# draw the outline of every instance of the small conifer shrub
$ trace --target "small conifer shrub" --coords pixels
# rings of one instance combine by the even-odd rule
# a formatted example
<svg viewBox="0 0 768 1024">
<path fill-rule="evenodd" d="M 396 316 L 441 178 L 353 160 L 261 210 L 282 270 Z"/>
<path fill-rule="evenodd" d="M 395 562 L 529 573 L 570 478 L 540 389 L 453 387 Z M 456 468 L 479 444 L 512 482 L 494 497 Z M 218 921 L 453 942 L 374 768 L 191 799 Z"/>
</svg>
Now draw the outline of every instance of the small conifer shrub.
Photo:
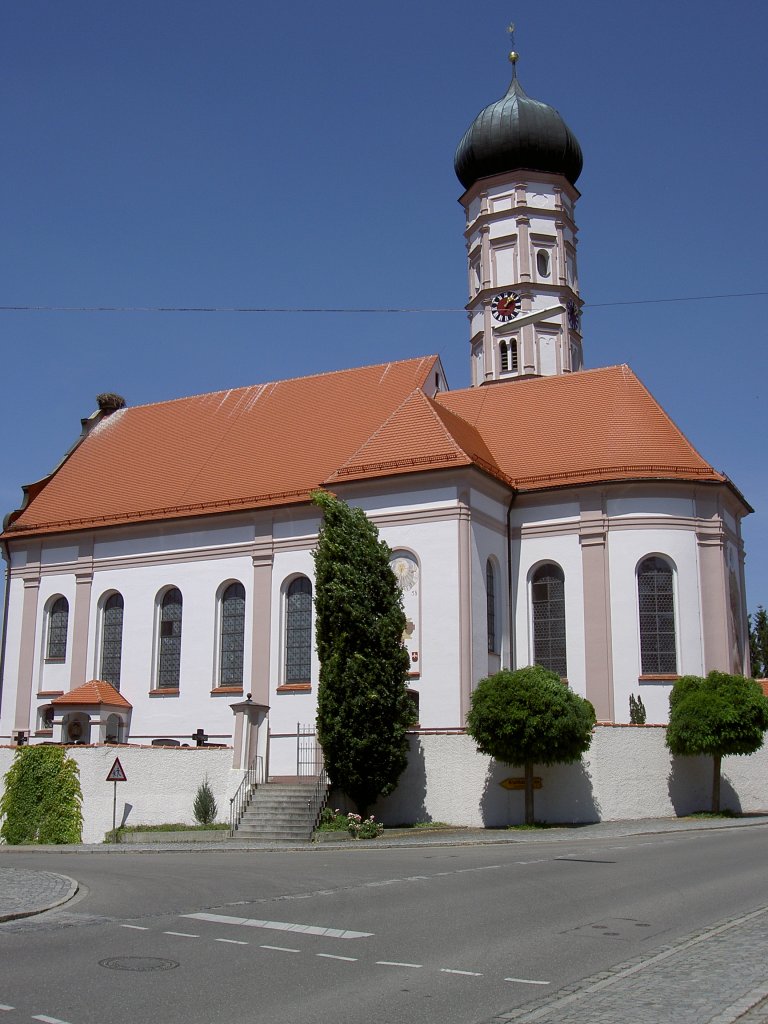
<svg viewBox="0 0 768 1024">
<path fill-rule="evenodd" d="M 643 725 L 646 721 L 646 711 L 641 696 L 636 697 L 632 694 L 629 695 L 630 724 Z"/>
<path fill-rule="evenodd" d="M 218 812 L 217 804 L 207 776 L 199 786 L 193 804 L 193 814 L 196 821 L 201 825 L 209 825 L 214 823 Z"/>
</svg>

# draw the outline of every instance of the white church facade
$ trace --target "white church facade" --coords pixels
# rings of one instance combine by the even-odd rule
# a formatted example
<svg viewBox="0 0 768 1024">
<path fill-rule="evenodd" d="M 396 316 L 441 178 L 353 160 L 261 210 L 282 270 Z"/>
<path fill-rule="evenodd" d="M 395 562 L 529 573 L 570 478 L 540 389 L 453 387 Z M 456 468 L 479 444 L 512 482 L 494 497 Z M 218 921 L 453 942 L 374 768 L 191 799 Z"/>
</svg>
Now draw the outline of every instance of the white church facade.
<svg viewBox="0 0 768 1024">
<path fill-rule="evenodd" d="M 438 356 L 428 356 L 129 408 L 115 395 L 103 395 L 77 442 L 50 476 L 26 488 L 23 506 L 6 517 L 2 539 L 8 569 L 0 700 L 0 742 L 191 742 L 198 729 L 216 743 L 236 743 L 233 709 L 248 696 L 268 711 L 270 776 L 295 775 L 298 732 L 314 723 L 319 669 L 313 642 L 313 560 L 320 518 L 308 495 L 320 486 L 365 509 L 390 547 L 408 621 L 404 640 L 411 657 L 410 681 L 423 730 L 461 730 L 478 679 L 501 668 L 543 663 L 594 704 L 599 722 L 628 722 L 630 693 L 642 696 L 650 722 L 665 722 L 669 690 L 678 675 L 719 670 L 749 672 L 741 518 L 752 510 L 733 484 L 699 455 L 627 366 L 584 370 L 577 263 L 576 186 L 582 160 L 578 142 L 555 109 L 526 96 L 515 75 L 506 95 L 479 114 L 460 143 L 455 166 L 464 191 L 469 288 L 471 387 L 450 391 Z"/>
</svg>

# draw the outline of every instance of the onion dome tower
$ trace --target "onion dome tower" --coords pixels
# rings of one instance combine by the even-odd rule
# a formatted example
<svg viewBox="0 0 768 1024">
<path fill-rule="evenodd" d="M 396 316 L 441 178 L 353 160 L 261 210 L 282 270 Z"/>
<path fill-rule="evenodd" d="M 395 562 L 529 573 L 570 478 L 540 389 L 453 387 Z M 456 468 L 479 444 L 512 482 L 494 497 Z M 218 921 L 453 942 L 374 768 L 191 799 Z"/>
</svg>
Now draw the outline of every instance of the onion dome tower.
<svg viewBox="0 0 768 1024">
<path fill-rule="evenodd" d="M 457 177 L 466 190 L 460 201 L 465 208 L 469 279 L 469 316 L 473 386 L 512 377 L 566 374 L 583 368 L 576 252 L 577 229 L 573 212 L 579 195 L 575 185 L 582 168 L 582 153 L 576 137 L 555 108 L 527 96 L 516 75 L 518 55 L 514 50 L 508 55 L 513 67 L 512 81 L 505 95 L 482 110 L 467 129 L 457 148 L 454 164 Z"/>
</svg>

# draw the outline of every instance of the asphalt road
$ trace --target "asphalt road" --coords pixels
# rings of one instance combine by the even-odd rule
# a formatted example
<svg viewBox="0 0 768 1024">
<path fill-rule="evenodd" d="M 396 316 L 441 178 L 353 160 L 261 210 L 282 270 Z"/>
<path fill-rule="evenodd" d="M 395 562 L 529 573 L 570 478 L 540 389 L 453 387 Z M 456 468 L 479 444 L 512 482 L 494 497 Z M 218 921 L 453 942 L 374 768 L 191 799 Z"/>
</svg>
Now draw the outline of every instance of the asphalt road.
<svg viewBox="0 0 768 1024">
<path fill-rule="evenodd" d="M 131 1024 L 137 1022 L 255 1024 L 393 1024 L 421 1022 L 471 1024 L 552 994 L 555 990 L 709 925 L 768 905 L 768 873 L 765 869 L 766 826 L 598 840 L 501 846 L 404 849 L 338 848 L 326 852 L 122 854 L 118 856 L 28 854 L 14 857 L 14 866 L 57 871 L 78 878 L 82 893 L 60 911 L 0 926 L 0 1007 L 2 1024 L 26 1021 Z M 686 999 L 685 978 L 680 978 L 680 999 Z"/>
</svg>

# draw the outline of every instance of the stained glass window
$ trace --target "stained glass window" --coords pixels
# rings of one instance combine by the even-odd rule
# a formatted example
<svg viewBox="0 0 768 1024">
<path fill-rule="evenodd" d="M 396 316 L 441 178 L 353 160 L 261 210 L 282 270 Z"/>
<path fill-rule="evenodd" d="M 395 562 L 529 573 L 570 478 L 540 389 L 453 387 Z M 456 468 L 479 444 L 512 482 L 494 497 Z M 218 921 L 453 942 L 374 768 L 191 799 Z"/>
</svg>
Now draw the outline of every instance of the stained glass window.
<svg viewBox="0 0 768 1024">
<path fill-rule="evenodd" d="M 180 688 L 180 666 L 182 619 L 182 594 L 177 588 L 172 588 L 165 593 L 161 601 L 159 629 L 159 650 L 157 684 L 158 688 Z"/>
<path fill-rule="evenodd" d="M 50 607 L 48 617 L 47 658 L 53 660 L 64 660 L 66 656 L 68 624 L 68 612 L 69 608 L 67 599 L 59 596 Z"/>
<path fill-rule="evenodd" d="M 102 620 L 101 668 L 100 675 L 101 679 L 112 684 L 118 690 L 120 686 L 124 603 L 122 596 L 118 593 L 113 593 L 103 605 Z"/>
<path fill-rule="evenodd" d="M 312 588 L 309 579 L 305 577 L 298 577 L 291 582 L 286 593 L 285 665 L 285 683 L 307 683 L 311 681 L 312 616 Z"/>
<path fill-rule="evenodd" d="M 492 563 L 489 559 L 486 566 L 486 592 L 487 614 L 487 635 L 488 649 L 489 653 L 493 653 L 497 651 L 496 635 L 496 593 L 494 568 Z"/>
<path fill-rule="evenodd" d="M 531 586 L 532 592 L 534 663 L 557 673 L 562 677 L 567 676 L 565 601 L 564 596 L 564 575 L 562 569 L 553 564 L 546 564 L 538 568 L 532 578 Z"/>
<path fill-rule="evenodd" d="M 649 557 L 639 565 L 637 576 L 641 658 L 641 674 L 646 675 L 664 675 L 677 673 L 675 614 L 673 586 L 673 570 L 666 561 L 658 557 Z"/>
<path fill-rule="evenodd" d="M 221 598 L 220 641 L 220 663 L 219 686 L 243 686 L 243 678 L 245 613 L 245 589 L 241 583 L 233 582 L 225 589 Z"/>
</svg>

